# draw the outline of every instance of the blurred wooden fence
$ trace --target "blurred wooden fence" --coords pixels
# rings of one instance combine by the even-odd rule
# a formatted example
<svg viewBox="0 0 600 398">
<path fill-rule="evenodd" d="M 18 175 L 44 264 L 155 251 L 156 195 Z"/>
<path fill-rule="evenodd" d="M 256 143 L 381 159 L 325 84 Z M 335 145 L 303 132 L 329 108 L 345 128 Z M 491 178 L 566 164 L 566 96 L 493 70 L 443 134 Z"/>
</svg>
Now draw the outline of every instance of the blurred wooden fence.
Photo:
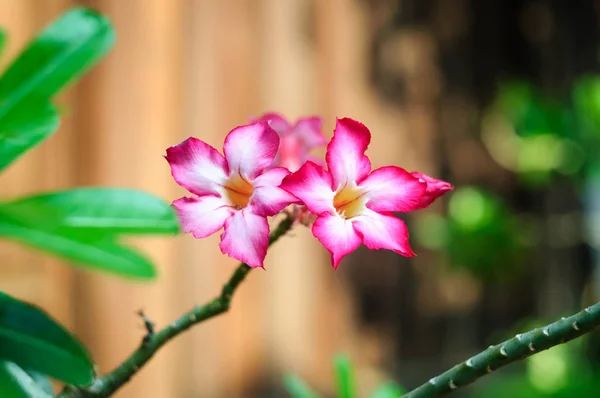
<svg viewBox="0 0 600 398">
<path fill-rule="evenodd" d="M 329 136 L 337 116 L 350 116 L 365 122 L 375 137 L 369 152 L 376 167 L 401 159 L 403 167 L 431 171 L 431 105 L 427 97 L 409 101 L 410 117 L 379 102 L 368 81 L 370 27 L 363 3 L 353 0 L 105 0 L 74 2 L 63 0 L 0 0 L 0 23 L 10 33 L 8 50 L 2 57 L 3 66 L 42 27 L 71 5 L 87 5 L 98 9 L 113 19 L 118 35 L 116 47 L 100 65 L 58 99 L 65 112 L 60 131 L 45 144 L 31 152 L 0 177 L 2 197 L 86 185 L 119 186 L 146 189 L 170 201 L 185 194 L 172 179 L 163 155 L 166 148 L 193 134 L 219 148 L 228 130 L 266 111 L 276 110 L 292 118 L 309 114 L 322 114 Z M 304 228 L 298 228 L 270 251 L 265 271 L 255 271 L 240 290 L 228 314 L 196 328 L 168 346 L 122 390 L 118 397 L 225 397 L 248 396 L 265 384 L 277 385 L 282 371 L 297 371 L 324 392 L 333 387 L 329 358 L 338 350 L 358 351 L 352 302 L 340 275 L 329 267 L 327 254 Z M 185 236 L 134 240 L 160 266 L 160 277 L 156 283 L 141 283 L 74 269 L 52 258 L 4 241 L 0 242 L 0 289 L 39 304 L 74 331 L 89 347 L 101 373 L 115 367 L 139 342 L 144 330 L 134 312 L 142 308 L 160 327 L 194 305 L 213 297 L 236 263 L 219 252 L 217 236 L 202 240 Z M 435 81 L 435 73 L 421 67 L 431 60 L 432 50 L 425 37 L 410 34 L 399 44 L 407 54 L 400 67 L 425 82 Z M 376 380 L 368 379 L 362 387 L 370 388 Z"/>
</svg>

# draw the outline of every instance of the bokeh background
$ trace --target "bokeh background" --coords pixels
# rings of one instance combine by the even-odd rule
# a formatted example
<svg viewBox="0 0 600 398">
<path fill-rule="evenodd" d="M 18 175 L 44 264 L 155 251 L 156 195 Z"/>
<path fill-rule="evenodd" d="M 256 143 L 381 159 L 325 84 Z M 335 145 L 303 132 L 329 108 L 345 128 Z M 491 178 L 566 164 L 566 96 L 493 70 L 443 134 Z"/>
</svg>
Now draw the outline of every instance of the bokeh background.
<svg viewBox="0 0 600 398">
<path fill-rule="evenodd" d="M 64 114 L 60 131 L 47 142 L 24 157 L 0 177 L 0 193 L 5 197 L 78 186 L 101 185 L 144 189 L 170 201 L 185 194 L 172 179 L 163 155 L 166 148 L 194 135 L 220 148 L 228 130 L 270 110 L 280 112 L 291 119 L 306 115 L 323 115 L 326 135 L 331 137 L 336 115 L 356 118 L 371 128 L 373 139 L 368 152 L 374 166 L 395 164 L 453 182 L 457 189 L 426 210 L 402 216 L 408 222 L 416 258 L 408 260 L 390 252 L 356 251 L 334 273 L 326 252 L 303 226 L 270 249 L 265 271 L 254 271 L 235 296 L 230 313 L 196 327 L 167 346 L 119 393 L 117 397 L 284 397 L 282 374 L 295 371 L 326 397 L 334 393 L 331 357 L 345 351 L 354 361 L 362 397 L 386 379 L 411 388 L 495 342 L 577 310 L 598 299 L 600 291 L 600 155 L 599 1 L 541 0 L 103 0 L 0 0 L 0 23 L 9 33 L 9 47 L 1 62 L 4 66 L 38 30 L 73 4 L 95 7 L 113 19 L 118 35 L 116 47 L 95 69 L 58 99 Z M 144 332 L 136 311 L 142 309 L 160 326 L 216 295 L 236 263 L 219 252 L 217 236 L 202 240 L 183 236 L 134 240 L 160 266 L 160 277 L 155 283 L 141 283 L 79 270 L 9 242 L 0 242 L 0 290 L 43 306 L 84 341 L 103 373 L 114 367 L 138 344 Z M 600 347 L 596 335 L 515 364 L 458 393 L 456 397 L 598 397 Z"/>
</svg>

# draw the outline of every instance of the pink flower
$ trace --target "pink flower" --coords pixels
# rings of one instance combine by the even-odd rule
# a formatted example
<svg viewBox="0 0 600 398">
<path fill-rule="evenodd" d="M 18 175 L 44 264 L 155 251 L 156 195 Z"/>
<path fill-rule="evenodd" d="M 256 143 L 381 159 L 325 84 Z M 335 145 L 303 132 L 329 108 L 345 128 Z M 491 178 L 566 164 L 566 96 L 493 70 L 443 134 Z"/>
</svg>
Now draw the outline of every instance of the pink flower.
<svg viewBox="0 0 600 398">
<path fill-rule="evenodd" d="M 416 178 L 418 178 L 420 182 L 425 182 L 427 186 L 425 193 L 422 198 L 417 208 L 420 209 L 427 207 L 436 199 L 444 194 L 444 193 L 453 189 L 452 185 L 447 182 L 433 178 L 427 175 L 423 174 L 419 172 L 412 172 L 411 175 Z"/>
<path fill-rule="evenodd" d="M 318 117 L 301 118 L 293 125 L 280 115 L 276 113 L 266 113 L 257 120 L 267 122 L 280 135 L 280 144 L 278 152 L 273 163 L 273 167 L 284 167 L 293 172 L 298 170 L 307 160 L 312 160 L 308 153 L 314 148 L 325 145 L 327 141 L 322 132 L 322 120 Z"/>
<path fill-rule="evenodd" d="M 337 269 L 342 258 L 363 244 L 370 249 L 388 249 L 405 256 L 415 256 L 409 245 L 407 228 L 403 221 L 392 214 L 392 212 L 408 212 L 419 208 L 427 191 L 428 183 L 413 176 L 404 169 L 393 166 L 384 167 L 371 171 L 370 161 L 364 153 L 367 148 L 371 138 L 369 130 L 361 123 L 351 119 L 345 118 L 337 120 L 334 136 L 327 146 L 326 160 L 328 171 L 310 161 L 304 164 L 297 172 L 284 178 L 281 187 L 304 202 L 310 211 L 318 215 L 312 228 L 312 232 L 331 254 L 333 267 Z"/>
<path fill-rule="evenodd" d="M 297 199 L 278 187 L 284 177 L 291 173 L 286 168 L 276 168 L 263 172 L 272 162 L 279 146 L 279 138 L 276 132 L 265 123 L 260 122 L 233 129 L 225 139 L 223 150 L 225 156 L 221 155 L 215 148 L 196 138 L 191 137 L 176 146 L 168 148 L 166 158 L 170 165 L 173 176 L 177 183 L 196 196 L 179 198 L 173 204 L 181 222 L 183 231 L 199 238 L 210 236 L 224 227 L 219 246 L 222 252 L 253 267 L 262 267 L 267 250 L 269 237 L 269 228 L 266 217 L 273 216 Z"/>
</svg>

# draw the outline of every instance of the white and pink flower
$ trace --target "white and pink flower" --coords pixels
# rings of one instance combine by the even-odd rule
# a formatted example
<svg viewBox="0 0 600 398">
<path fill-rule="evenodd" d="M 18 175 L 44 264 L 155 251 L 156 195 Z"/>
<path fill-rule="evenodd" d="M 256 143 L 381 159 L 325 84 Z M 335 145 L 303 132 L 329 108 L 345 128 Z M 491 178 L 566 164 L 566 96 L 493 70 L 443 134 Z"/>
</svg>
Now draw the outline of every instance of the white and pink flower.
<svg viewBox="0 0 600 398">
<path fill-rule="evenodd" d="M 405 256 L 415 256 L 408 242 L 408 232 L 405 223 L 391 212 L 407 212 L 428 206 L 433 200 L 452 188 L 450 184 L 421 174 L 414 175 L 401 168 L 394 166 L 383 167 L 372 171 L 370 161 L 364 153 L 370 142 L 371 136 L 369 130 L 361 123 L 351 119 L 345 118 L 337 120 L 334 136 L 327 146 L 326 161 L 328 170 L 310 161 L 306 162 L 298 171 L 284 178 L 281 187 L 302 201 L 312 213 L 318 215 L 312 228 L 312 232 L 331 254 L 333 268 L 337 268 L 342 258 L 363 244 L 370 249 L 388 249 Z"/>
<path fill-rule="evenodd" d="M 275 215 L 297 199 L 279 187 L 281 180 L 291 173 L 285 168 L 278 167 L 265 171 L 272 163 L 278 150 L 280 142 L 278 134 L 265 122 L 259 122 L 235 128 L 226 137 L 223 149 L 224 156 L 211 146 L 193 136 L 175 146 L 168 148 L 166 158 L 170 165 L 173 176 L 176 182 L 196 196 L 180 198 L 173 203 L 185 233 L 192 233 L 195 238 L 205 238 L 224 228 L 221 238 L 220 248 L 222 252 L 253 267 L 263 267 L 269 240 L 269 226 L 266 217 Z"/>
<path fill-rule="evenodd" d="M 450 184 L 418 172 L 410 173 L 396 166 L 388 166 L 371 171 L 371 164 L 365 153 L 371 138 L 369 130 L 362 123 L 346 118 L 337 120 L 334 136 L 327 146 L 326 160 L 327 170 L 310 159 L 309 150 L 326 142 L 321 130 L 321 118 L 302 118 L 293 126 L 277 113 L 263 115 L 256 123 L 235 128 L 226 137 L 223 149 L 224 156 L 211 146 L 192 136 L 180 144 L 167 149 L 167 158 L 175 181 L 196 196 L 177 199 L 173 204 L 177 212 L 184 232 L 191 233 L 197 238 L 204 238 L 222 229 L 220 248 L 222 252 L 253 267 L 263 267 L 269 240 L 267 217 L 275 215 L 292 203 L 306 205 L 297 208 L 291 213 L 308 225 L 316 215 L 311 231 L 331 254 L 333 267 L 337 268 L 342 258 L 363 244 L 370 249 L 388 249 L 405 256 L 414 256 L 409 244 L 407 226 L 392 212 L 407 212 L 427 207 L 437 198 L 453 188 Z M 291 174 L 289 168 L 296 172 Z"/>
<path fill-rule="evenodd" d="M 322 119 L 319 117 L 308 117 L 298 119 L 295 124 L 290 124 L 282 115 L 275 113 L 266 113 L 256 120 L 266 122 L 280 135 L 280 144 L 279 149 L 271 167 L 283 167 L 293 172 L 297 171 L 306 161 L 311 160 L 320 163 L 317 159 L 311 157 L 310 153 L 313 149 L 327 144 L 327 140 L 322 132 Z"/>
</svg>

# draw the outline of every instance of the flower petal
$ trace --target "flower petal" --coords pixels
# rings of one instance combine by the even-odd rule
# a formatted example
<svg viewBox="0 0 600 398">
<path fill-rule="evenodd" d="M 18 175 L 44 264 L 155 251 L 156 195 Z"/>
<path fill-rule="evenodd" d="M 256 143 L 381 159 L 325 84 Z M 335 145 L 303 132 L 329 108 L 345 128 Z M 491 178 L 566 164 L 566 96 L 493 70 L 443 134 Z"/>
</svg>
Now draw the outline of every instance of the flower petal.
<svg viewBox="0 0 600 398">
<path fill-rule="evenodd" d="M 181 143 L 167 149 L 167 154 L 165 157 L 171 168 L 172 175 L 177 183 L 192 193 L 199 195 L 208 195 L 206 194 L 218 195 L 221 187 L 227 178 L 229 171 L 225 159 L 216 149 L 202 141 L 194 137 L 190 137 Z"/>
<path fill-rule="evenodd" d="M 283 178 L 290 174 L 289 170 L 282 168 L 274 168 L 258 176 L 254 181 L 254 191 L 250 201 L 253 208 L 253 212 L 261 216 L 273 216 L 292 203 L 301 203 L 297 198 L 279 187 Z"/>
<path fill-rule="evenodd" d="M 366 247 L 373 250 L 378 249 L 388 249 L 407 257 L 411 257 L 415 255 L 410 246 L 408 238 L 408 231 L 404 222 L 400 219 L 391 214 L 382 214 L 368 209 L 360 216 L 353 218 L 355 230 L 362 235 L 362 240 Z"/>
<path fill-rule="evenodd" d="M 359 183 L 362 179 L 368 175 L 371 166 L 368 158 L 364 153 L 367 148 L 371 138 L 369 130 L 361 123 L 348 118 L 338 119 L 334 132 L 334 136 L 327 146 L 326 160 L 328 167 L 333 179 L 333 188 L 337 190 L 341 186 L 345 185 L 349 182 Z"/>
<path fill-rule="evenodd" d="M 267 218 L 254 214 L 248 206 L 242 210 L 237 212 L 225 222 L 224 232 L 221 235 L 221 241 L 219 246 L 222 252 L 254 268 L 259 267 L 264 267 L 263 263 L 266 256 L 269 239 L 269 228 Z"/>
<path fill-rule="evenodd" d="M 272 128 L 281 136 L 288 134 L 291 130 L 292 127 L 288 121 L 281 115 L 277 113 L 267 113 L 254 120 L 257 122 L 265 122 L 269 124 L 271 128 Z"/>
<path fill-rule="evenodd" d="M 425 192 L 427 184 L 414 177 L 404 169 L 394 166 L 387 166 L 375 170 L 365 179 L 359 185 L 360 189 L 364 190 L 367 201 L 366 206 L 371 209 L 378 212 L 385 211 L 407 212 L 417 209 L 420 202 Z"/>
<path fill-rule="evenodd" d="M 280 187 L 293 195 L 302 201 L 308 208 L 312 212 L 318 215 L 324 212 L 335 212 L 333 204 L 334 193 L 331 186 L 331 175 L 320 166 L 310 161 L 304 164 L 298 171 L 284 178 Z"/>
<path fill-rule="evenodd" d="M 301 140 L 308 149 L 309 149 L 327 144 L 327 138 L 323 135 L 322 128 L 322 117 L 308 117 L 298 119 L 298 120 L 293 128 L 293 134 Z"/>
<path fill-rule="evenodd" d="M 252 180 L 271 164 L 277 152 L 279 145 L 279 137 L 275 131 L 264 122 L 261 122 L 238 127 L 231 131 L 225 139 L 224 148 L 224 153 L 231 173 L 237 172 L 248 180 Z"/>
<path fill-rule="evenodd" d="M 427 175 L 418 172 L 414 172 L 410 174 L 414 177 L 427 184 L 426 190 L 420 202 L 417 207 L 419 209 L 427 207 L 436 199 L 441 196 L 448 191 L 453 190 L 453 186 L 449 183 L 441 180 L 438 180 Z"/>
<path fill-rule="evenodd" d="M 337 215 L 323 214 L 315 220 L 312 229 L 314 235 L 324 246 L 330 252 L 333 268 L 337 269 L 340 261 L 343 257 L 353 251 L 361 245 L 361 237 L 355 230 L 350 220 L 343 219 Z"/>
<path fill-rule="evenodd" d="M 192 234 L 195 238 L 203 238 L 211 235 L 222 228 L 225 222 L 233 213 L 233 209 L 227 205 L 221 197 L 209 196 L 193 197 L 184 197 L 172 202 L 181 223 L 183 232 Z"/>
<path fill-rule="evenodd" d="M 280 143 L 279 150 L 272 165 L 286 168 L 293 172 L 297 171 L 305 162 L 309 149 L 296 137 L 292 135 L 287 135 L 280 138 Z"/>
</svg>

